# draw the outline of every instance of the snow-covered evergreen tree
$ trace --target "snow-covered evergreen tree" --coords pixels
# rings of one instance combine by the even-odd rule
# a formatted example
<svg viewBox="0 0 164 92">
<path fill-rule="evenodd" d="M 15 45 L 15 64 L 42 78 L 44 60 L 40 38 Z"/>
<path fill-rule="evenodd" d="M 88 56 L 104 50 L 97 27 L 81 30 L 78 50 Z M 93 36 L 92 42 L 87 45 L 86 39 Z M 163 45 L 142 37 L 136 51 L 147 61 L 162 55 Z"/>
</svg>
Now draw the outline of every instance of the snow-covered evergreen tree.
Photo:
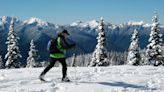
<svg viewBox="0 0 164 92">
<path fill-rule="evenodd" d="M 109 62 L 107 60 L 107 51 L 105 47 L 106 43 L 105 30 L 104 28 L 105 24 L 104 26 L 104 21 L 102 17 L 101 20 L 101 21 L 98 27 L 98 34 L 97 41 L 98 39 L 97 44 L 95 50 L 93 53 L 91 63 L 90 61 L 90 66 L 105 66 L 109 65 Z"/>
<path fill-rule="evenodd" d="M 17 35 L 15 31 L 14 30 L 14 22 L 12 18 L 11 24 L 9 30 L 8 36 L 6 44 L 7 44 L 7 54 L 5 55 L 5 59 L 7 59 L 6 64 L 5 63 L 6 68 L 12 68 L 10 67 L 16 68 L 20 67 L 20 63 L 21 64 L 19 60 L 22 56 L 21 55 L 19 50 L 18 43 L 19 37 L 17 37 Z"/>
<path fill-rule="evenodd" d="M 161 35 L 159 25 L 157 13 L 154 17 L 153 15 L 152 21 L 153 21 L 152 25 L 151 30 L 149 41 L 149 45 L 148 43 L 146 52 L 147 60 L 148 64 L 151 64 L 156 66 L 162 64 L 164 64 L 164 57 L 162 49 L 163 44 L 162 43 L 162 33 Z"/>
<path fill-rule="evenodd" d="M 30 45 L 30 50 L 28 54 L 29 54 L 29 57 L 27 59 L 27 63 L 26 67 L 35 67 L 36 65 L 37 52 L 36 48 L 34 44 L 34 41 L 32 39 Z"/>
<path fill-rule="evenodd" d="M 0 57 L 0 69 L 3 69 L 4 67 L 4 65 L 1 54 Z"/>
<path fill-rule="evenodd" d="M 138 31 L 135 29 L 133 33 L 131 38 L 131 42 L 129 48 L 129 50 L 127 58 L 128 64 L 133 65 L 140 65 L 141 56 L 140 56 L 138 42 Z"/>
</svg>

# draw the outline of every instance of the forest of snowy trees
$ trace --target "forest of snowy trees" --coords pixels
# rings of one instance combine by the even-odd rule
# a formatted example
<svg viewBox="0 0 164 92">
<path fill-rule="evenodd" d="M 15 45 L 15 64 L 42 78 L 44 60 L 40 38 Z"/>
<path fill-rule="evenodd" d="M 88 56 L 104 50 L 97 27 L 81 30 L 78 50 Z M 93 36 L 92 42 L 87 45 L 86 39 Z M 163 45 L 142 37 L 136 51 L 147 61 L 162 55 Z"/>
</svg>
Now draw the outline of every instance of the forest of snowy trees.
<svg viewBox="0 0 164 92">
<path fill-rule="evenodd" d="M 134 30 L 131 37 L 131 43 L 130 43 L 128 51 L 122 52 L 111 51 L 107 51 L 106 46 L 106 35 L 104 26 L 105 26 L 104 20 L 101 18 L 100 22 L 97 29 L 98 35 L 97 40 L 97 44 L 93 53 L 85 54 L 81 54 L 75 55 L 75 54 L 71 57 L 67 58 L 68 65 L 71 66 L 100 66 L 119 65 L 127 64 L 134 65 L 152 65 L 156 66 L 160 65 L 164 65 L 164 55 L 162 39 L 162 35 L 160 32 L 158 17 L 157 13 L 152 19 L 153 24 L 152 22 L 150 37 L 148 41 L 149 43 L 145 49 L 140 49 L 139 45 L 137 44 L 139 43 L 138 30 Z M 30 67 L 36 67 L 45 66 L 50 62 L 46 61 L 41 62 L 37 60 L 39 54 L 37 49 L 33 40 L 32 39 L 30 44 L 29 42 L 29 48 L 28 57 L 26 63 L 26 65 L 22 65 L 20 61 L 20 60 L 22 56 L 20 53 L 19 48 L 19 38 L 14 30 L 14 21 L 11 21 L 11 24 L 9 30 L 8 37 L 6 42 L 7 46 L 7 52 L 4 59 L 3 59 L 0 54 L 0 69 L 7 68 L 11 68 Z M 121 46 L 121 41 L 120 44 Z"/>
<path fill-rule="evenodd" d="M 114 52 L 116 51 L 110 52 L 106 52 L 105 47 L 105 32 L 103 28 L 104 24 L 103 25 L 104 21 L 101 19 L 100 25 L 98 27 L 98 31 L 97 44 L 94 52 L 89 54 L 84 55 L 80 55 L 76 57 L 76 60 L 74 60 L 74 57 L 70 59 L 68 59 L 69 62 L 73 61 L 77 61 L 74 63 L 78 63 L 75 65 L 80 66 L 95 66 L 118 65 L 128 64 L 133 65 L 152 65 L 156 66 L 160 65 L 164 65 L 164 48 L 162 42 L 162 35 L 160 32 L 158 19 L 158 15 L 156 14 L 157 15 L 153 16 L 152 21 L 151 31 L 149 41 L 148 41 L 149 43 L 145 49 L 140 49 L 139 45 L 138 31 L 136 30 L 133 31 L 131 39 L 131 43 L 130 43 L 128 51 L 123 53 L 124 52 Z M 71 65 L 73 64 L 69 63 L 70 66 L 73 66 Z"/>
</svg>

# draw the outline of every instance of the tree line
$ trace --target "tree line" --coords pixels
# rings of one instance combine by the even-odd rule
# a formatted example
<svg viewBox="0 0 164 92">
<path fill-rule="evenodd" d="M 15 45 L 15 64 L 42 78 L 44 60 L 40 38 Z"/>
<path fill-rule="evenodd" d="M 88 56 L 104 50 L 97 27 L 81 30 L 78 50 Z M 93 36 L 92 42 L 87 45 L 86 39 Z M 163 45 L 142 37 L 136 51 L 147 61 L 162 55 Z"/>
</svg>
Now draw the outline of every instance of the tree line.
<svg viewBox="0 0 164 92">
<path fill-rule="evenodd" d="M 97 44 L 95 49 L 93 53 L 86 54 L 82 54 L 77 56 L 74 54 L 72 57 L 68 58 L 67 59 L 68 65 L 71 66 L 100 66 L 119 65 L 127 64 L 132 65 L 153 65 L 155 66 L 164 65 L 164 48 L 162 42 L 162 35 L 160 32 L 158 17 L 157 13 L 152 19 L 152 24 L 151 28 L 150 37 L 148 41 L 149 43 L 145 49 L 141 50 L 138 44 L 139 43 L 138 32 L 137 30 L 134 30 L 131 37 L 131 43 L 130 43 L 128 51 L 122 52 L 117 52 L 113 51 L 109 52 L 106 50 L 106 38 L 105 27 L 104 29 L 105 24 L 103 18 L 101 18 L 101 20 L 98 26 L 97 31 L 98 31 Z M 37 52 L 35 44 L 33 40 L 31 40 L 29 52 L 28 51 L 27 64 L 24 66 L 22 66 L 19 60 L 20 60 L 22 56 L 21 55 L 19 49 L 19 45 L 18 40 L 21 38 L 19 38 L 14 30 L 14 22 L 12 19 L 8 34 L 7 41 L 6 40 L 7 48 L 7 52 L 5 56 L 6 61 L 4 65 L 4 63 L 1 56 L 0 57 L 0 68 L 11 68 L 30 67 L 36 67 L 45 66 L 50 62 L 46 61 L 42 62 L 37 62 L 38 53 Z M 55 65 L 58 66 L 58 65 L 59 64 Z"/>
</svg>

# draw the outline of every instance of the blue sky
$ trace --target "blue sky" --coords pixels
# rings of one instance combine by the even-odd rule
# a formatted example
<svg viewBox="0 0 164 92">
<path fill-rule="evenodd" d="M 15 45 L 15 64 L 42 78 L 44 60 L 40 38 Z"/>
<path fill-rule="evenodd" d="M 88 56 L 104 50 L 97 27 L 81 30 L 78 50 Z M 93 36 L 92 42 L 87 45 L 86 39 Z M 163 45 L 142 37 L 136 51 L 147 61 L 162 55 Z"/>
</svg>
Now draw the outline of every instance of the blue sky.
<svg viewBox="0 0 164 92">
<path fill-rule="evenodd" d="M 0 16 L 15 16 L 23 20 L 29 19 L 31 17 L 37 17 L 42 19 L 42 20 L 51 22 L 57 24 L 69 24 L 76 21 L 87 21 L 95 19 L 98 20 L 102 16 L 104 17 L 105 21 L 116 24 L 131 21 L 129 20 L 136 21 L 140 21 L 142 20 L 147 23 L 151 23 L 151 19 L 153 15 L 154 10 L 157 10 L 159 14 L 160 22 L 160 23 L 164 24 L 164 0 L 0 0 Z"/>
</svg>

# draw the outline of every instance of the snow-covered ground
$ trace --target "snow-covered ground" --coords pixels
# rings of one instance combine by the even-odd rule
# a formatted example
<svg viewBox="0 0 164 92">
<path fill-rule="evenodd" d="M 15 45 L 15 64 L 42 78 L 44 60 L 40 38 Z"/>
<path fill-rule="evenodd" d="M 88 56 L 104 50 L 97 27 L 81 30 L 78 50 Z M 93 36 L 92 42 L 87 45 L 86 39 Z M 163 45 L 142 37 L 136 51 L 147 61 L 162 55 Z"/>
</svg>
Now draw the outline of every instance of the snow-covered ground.
<svg viewBox="0 0 164 92">
<path fill-rule="evenodd" d="M 12 69 L 0 70 L 0 92 L 164 92 L 164 67 L 160 66 L 161 67 L 145 66 L 129 66 L 125 65 L 123 66 L 119 66 L 99 67 L 100 68 L 92 67 L 68 67 L 68 75 L 72 82 L 68 83 L 64 83 L 60 82 L 61 78 L 61 67 L 55 67 L 45 76 L 47 79 L 52 81 L 45 83 L 39 81 L 38 77 L 43 68 L 30 68 L 16 69 Z"/>
</svg>

